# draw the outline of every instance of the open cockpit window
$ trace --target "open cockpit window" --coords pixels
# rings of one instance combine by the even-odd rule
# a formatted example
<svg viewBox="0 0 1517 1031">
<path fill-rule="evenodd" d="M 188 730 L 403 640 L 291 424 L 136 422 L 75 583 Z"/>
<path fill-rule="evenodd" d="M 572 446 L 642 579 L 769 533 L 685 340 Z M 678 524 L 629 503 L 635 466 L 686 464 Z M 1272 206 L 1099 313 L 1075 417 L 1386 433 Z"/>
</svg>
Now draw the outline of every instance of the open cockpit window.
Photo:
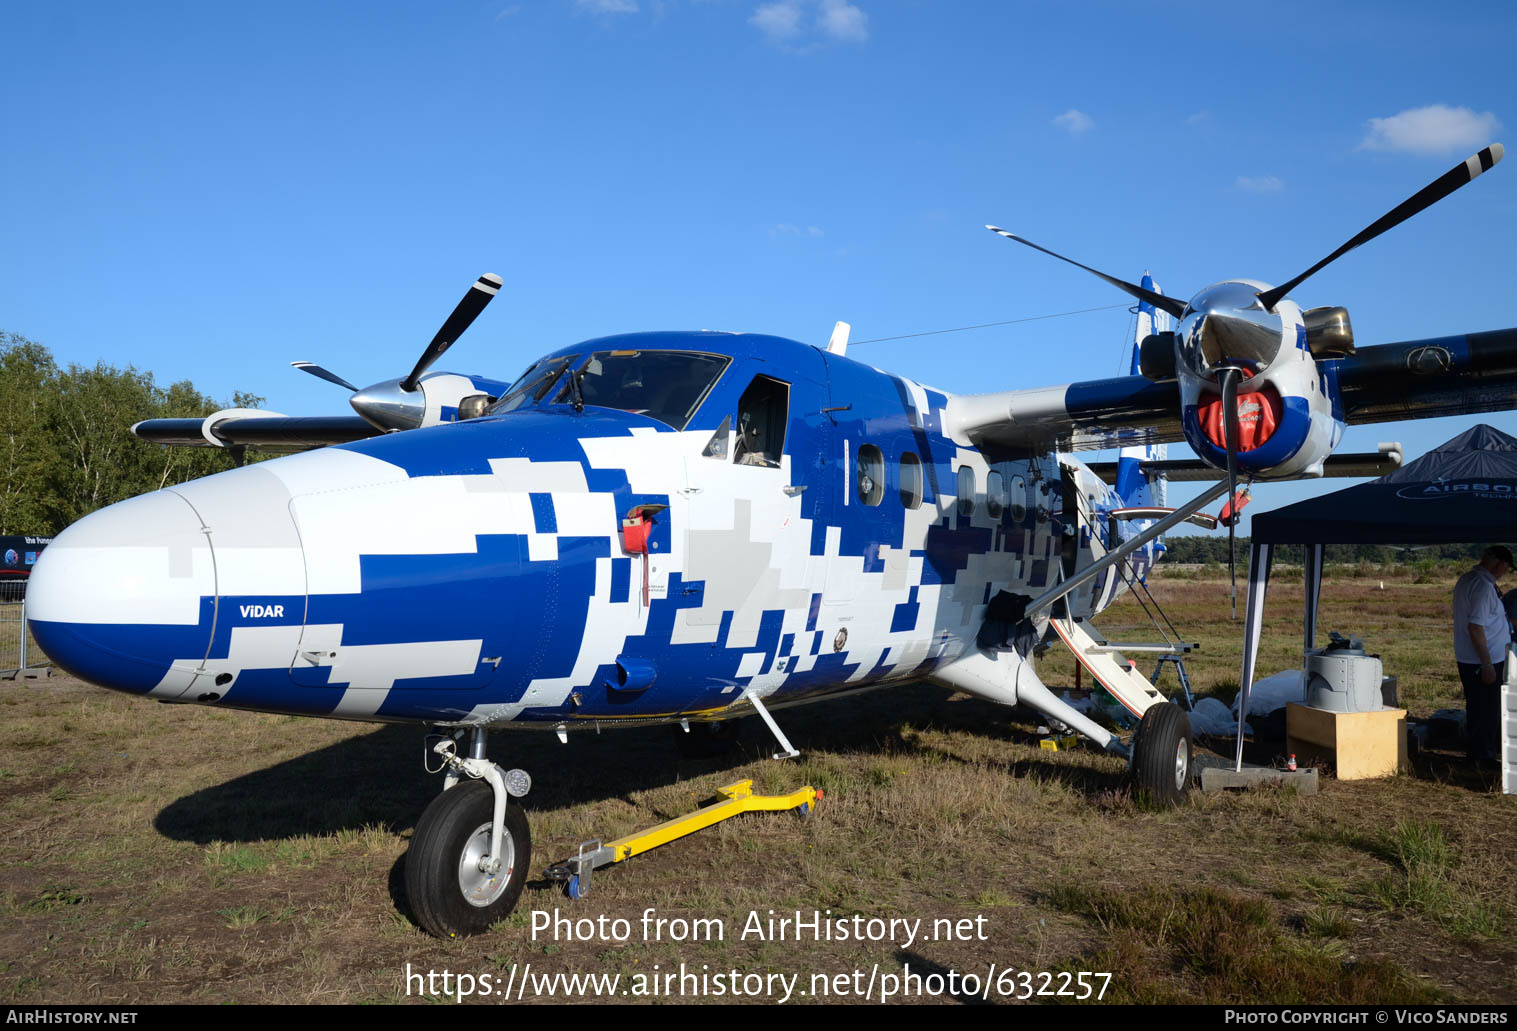
<svg viewBox="0 0 1517 1031">
<path fill-rule="evenodd" d="M 556 400 L 563 403 L 575 403 L 577 394 L 582 405 L 616 409 L 649 416 L 680 430 L 684 429 L 730 361 L 726 356 L 691 352 L 626 350 L 595 352 L 573 376 L 575 382 L 566 381 Z"/>
<path fill-rule="evenodd" d="M 497 415 L 512 411 L 525 406 L 535 405 L 550 391 L 564 369 L 577 359 L 577 355 L 540 360 L 529 368 L 488 410 L 488 414 Z"/>
<path fill-rule="evenodd" d="M 778 468 L 783 450 L 788 414 L 788 384 L 761 375 L 755 377 L 739 400 L 737 420 L 737 439 L 734 448 L 736 464 Z"/>
</svg>

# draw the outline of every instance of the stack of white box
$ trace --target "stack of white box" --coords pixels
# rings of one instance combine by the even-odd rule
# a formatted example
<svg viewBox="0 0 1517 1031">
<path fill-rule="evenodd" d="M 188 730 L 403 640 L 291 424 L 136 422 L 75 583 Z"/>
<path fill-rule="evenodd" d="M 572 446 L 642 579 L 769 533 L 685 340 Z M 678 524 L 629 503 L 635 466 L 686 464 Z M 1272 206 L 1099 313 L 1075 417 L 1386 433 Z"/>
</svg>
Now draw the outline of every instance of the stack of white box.
<svg viewBox="0 0 1517 1031">
<path fill-rule="evenodd" d="M 1502 787 L 1505 794 L 1517 794 L 1517 646 L 1509 645 L 1503 683 L 1500 690 L 1501 728 Z"/>
</svg>

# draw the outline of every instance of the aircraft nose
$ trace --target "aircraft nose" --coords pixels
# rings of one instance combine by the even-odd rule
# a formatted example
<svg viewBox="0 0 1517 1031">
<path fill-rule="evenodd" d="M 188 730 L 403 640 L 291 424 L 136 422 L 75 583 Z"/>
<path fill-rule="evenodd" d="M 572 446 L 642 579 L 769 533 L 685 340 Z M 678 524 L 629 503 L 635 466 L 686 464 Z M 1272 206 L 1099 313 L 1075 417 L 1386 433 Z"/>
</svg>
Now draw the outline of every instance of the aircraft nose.
<svg viewBox="0 0 1517 1031">
<path fill-rule="evenodd" d="M 40 555 L 27 585 L 27 615 L 36 640 L 54 664 L 87 681 L 117 690 L 175 698 L 191 686 L 210 646 L 216 597 L 216 570 L 209 538 L 192 506 L 179 494 L 163 490 L 103 508 L 68 527 Z"/>
</svg>

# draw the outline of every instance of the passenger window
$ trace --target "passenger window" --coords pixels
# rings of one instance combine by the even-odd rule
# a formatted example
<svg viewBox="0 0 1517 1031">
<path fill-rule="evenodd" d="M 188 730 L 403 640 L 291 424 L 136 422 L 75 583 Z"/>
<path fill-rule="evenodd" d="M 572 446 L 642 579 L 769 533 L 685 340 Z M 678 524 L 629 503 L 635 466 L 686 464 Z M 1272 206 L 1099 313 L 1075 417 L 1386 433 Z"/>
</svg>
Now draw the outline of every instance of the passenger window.
<svg viewBox="0 0 1517 1031">
<path fill-rule="evenodd" d="M 884 490 L 884 464 L 882 452 L 875 445 L 865 444 L 860 447 L 856 472 L 859 499 L 867 506 L 878 506 L 882 501 Z"/>
<path fill-rule="evenodd" d="M 999 471 L 992 470 L 988 473 L 986 493 L 987 514 L 993 519 L 999 519 L 1004 511 L 1006 501 L 1003 477 Z"/>
<path fill-rule="evenodd" d="M 739 400 L 737 420 L 737 438 L 734 448 L 736 464 L 778 468 L 784 444 L 788 411 L 788 384 L 764 376 L 756 376 Z"/>
<path fill-rule="evenodd" d="M 921 464 L 917 454 L 905 451 L 900 458 L 900 497 L 904 508 L 913 510 L 919 508 L 923 499 L 923 481 Z"/>
<path fill-rule="evenodd" d="M 971 516 L 974 510 L 975 484 L 976 477 L 973 469 L 967 465 L 961 467 L 958 474 L 958 510 L 961 515 Z"/>
<path fill-rule="evenodd" d="M 1020 524 L 1027 516 L 1027 486 L 1023 477 L 1019 475 L 1012 477 L 1010 502 L 1013 521 Z"/>
</svg>

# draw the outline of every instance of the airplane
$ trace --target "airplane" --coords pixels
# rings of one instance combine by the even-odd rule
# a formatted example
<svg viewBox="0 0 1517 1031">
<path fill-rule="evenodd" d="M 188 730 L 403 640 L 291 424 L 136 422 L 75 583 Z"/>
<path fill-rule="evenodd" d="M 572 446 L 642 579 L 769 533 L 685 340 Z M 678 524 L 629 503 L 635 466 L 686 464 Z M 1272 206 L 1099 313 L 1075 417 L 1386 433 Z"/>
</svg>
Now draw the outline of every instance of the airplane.
<svg viewBox="0 0 1517 1031">
<path fill-rule="evenodd" d="M 648 724 L 678 724 L 691 751 L 720 749 L 736 717 L 760 716 L 786 756 L 796 755 L 773 711 L 858 690 L 922 681 L 1038 712 L 1128 760 L 1135 788 L 1162 804 L 1182 800 L 1191 780 L 1192 736 L 1187 714 L 1131 669 L 1090 621 L 1151 568 L 1162 534 L 1247 481 L 1359 472 L 1383 457 L 1334 455 L 1346 425 L 1516 407 L 1517 328 L 1358 348 L 1342 308 L 1303 309 L 1284 295 L 1325 264 L 1466 184 L 1502 157 L 1489 146 L 1282 287 L 1233 278 L 1182 300 L 1096 272 L 1140 302 L 1135 375 L 959 397 L 848 358 L 846 322 L 823 348 L 768 335 L 701 331 L 634 333 L 579 342 L 544 355 L 512 383 L 470 395 L 455 384 L 451 418 L 428 396 L 422 374 L 502 285 L 483 276 L 400 387 L 387 421 L 239 413 L 138 424 L 143 440 L 202 446 L 312 448 L 132 498 L 85 517 L 59 534 L 33 570 L 27 610 L 36 639 L 57 665 L 86 681 L 161 701 L 428 727 L 424 755 L 446 773 L 443 789 L 419 817 L 405 867 L 407 898 L 422 927 L 442 937 L 480 932 L 515 907 L 530 865 L 531 839 L 521 802 L 532 776 L 486 758 L 490 731 L 523 728 L 569 733 Z M 1062 641 L 1138 722 L 1130 744 L 1076 710 L 1037 678 L 1034 647 L 1044 639 Z M 1073 452 L 1186 441 L 1196 457 L 1180 461 L 1126 451 L 1114 472 L 1127 497 Z M 1172 509 L 1158 502 L 1164 477 L 1212 477 L 1197 499 Z"/>
</svg>

